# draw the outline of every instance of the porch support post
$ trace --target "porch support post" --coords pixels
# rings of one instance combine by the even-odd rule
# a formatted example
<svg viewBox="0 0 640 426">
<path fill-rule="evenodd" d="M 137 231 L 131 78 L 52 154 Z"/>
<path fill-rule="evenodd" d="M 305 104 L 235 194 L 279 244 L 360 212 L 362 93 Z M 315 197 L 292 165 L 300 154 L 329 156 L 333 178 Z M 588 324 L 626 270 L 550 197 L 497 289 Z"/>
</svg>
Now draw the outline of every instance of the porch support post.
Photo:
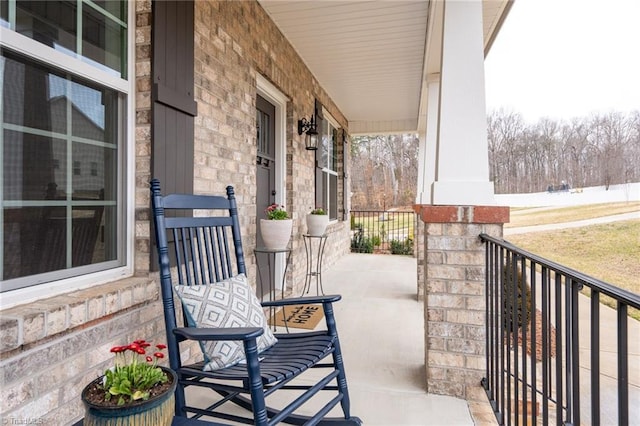
<svg viewBox="0 0 640 426">
<path fill-rule="evenodd" d="M 485 314 L 485 266 L 484 245 L 480 242 L 479 234 L 484 233 L 501 239 L 503 226 L 509 219 L 509 208 L 494 206 L 443 206 L 421 205 L 415 207 L 424 228 L 425 283 L 424 304 L 425 326 L 425 361 L 427 388 L 429 393 L 448 395 L 466 399 L 470 404 L 476 401 L 486 401 L 486 395 L 479 384 L 485 373 Z"/>
<path fill-rule="evenodd" d="M 444 4 L 443 21 L 437 144 L 435 159 L 435 177 L 431 186 L 431 204 L 448 205 L 495 205 L 493 185 L 488 179 L 488 149 L 486 123 L 482 5 L 481 0 L 459 1 L 446 0 Z"/>
<path fill-rule="evenodd" d="M 425 163 L 417 186 L 421 189 L 414 209 L 423 223 L 420 232 L 424 237 L 418 259 L 419 275 L 424 291 L 426 385 L 429 393 L 448 395 L 466 399 L 473 413 L 475 406 L 487 406 L 487 399 L 480 382 L 485 374 L 486 351 L 485 266 L 484 246 L 478 236 L 482 233 L 502 238 L 503 224 L 509 221 L 509 208 L 496 206 L 492 184 L 489 180 L 488 153 L 484 88 L 484 60 L 481 0 L 458 1 L 445 0 L 435 4 L 431 17 L 435 27 L 442 22 L 442 34 L 441 51 L 429 56 L 441 61 L 439 78 L 428 82 L 427 136 L 420 160 Z M 431 83 L 438 84 L 438 90 L 432 89 Z"/>
</svg>

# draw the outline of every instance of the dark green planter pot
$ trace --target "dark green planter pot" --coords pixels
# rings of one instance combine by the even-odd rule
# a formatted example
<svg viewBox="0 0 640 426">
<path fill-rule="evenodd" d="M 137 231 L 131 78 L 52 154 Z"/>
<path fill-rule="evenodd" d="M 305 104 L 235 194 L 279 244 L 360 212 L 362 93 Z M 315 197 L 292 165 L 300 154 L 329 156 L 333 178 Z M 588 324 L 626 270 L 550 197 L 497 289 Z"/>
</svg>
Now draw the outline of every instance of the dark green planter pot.
<svg viewBox="0 0 640 426">
<path fill-rule="evenodd" d="M 141 401 L 125 407 L 101 407 L 88 402 L 85 397 L 86 390 L 91 384 L 103 381 L 101 376 L 85 387 L 81 395 L 85 410 L 84 426 L 170 426 L 175 413 L 175 391 L 178 380 L 176 373 L 172 370 L 164 367 L 160 368 L 173 378 L 172 387 L 165 393 L 152 398 L 146 401 Z"/>
</svg>

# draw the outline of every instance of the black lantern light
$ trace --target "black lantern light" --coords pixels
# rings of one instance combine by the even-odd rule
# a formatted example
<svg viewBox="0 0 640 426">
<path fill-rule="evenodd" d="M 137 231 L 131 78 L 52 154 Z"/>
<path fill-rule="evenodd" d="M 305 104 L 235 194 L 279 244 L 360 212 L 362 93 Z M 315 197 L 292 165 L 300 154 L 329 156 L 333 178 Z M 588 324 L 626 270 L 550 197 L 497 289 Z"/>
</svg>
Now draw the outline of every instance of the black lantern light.
<svg viewBox="0 0 640 426">
<path fill-rule="evenodd" d="M 313 113 L 309 120 L 303 118 L 298 121 L 298 134 L 300 135 L 305 134 L 305 150 L 317 150 L 318 142 L 317 134 L 318 136 L 316 121 Z"/>
</svg>

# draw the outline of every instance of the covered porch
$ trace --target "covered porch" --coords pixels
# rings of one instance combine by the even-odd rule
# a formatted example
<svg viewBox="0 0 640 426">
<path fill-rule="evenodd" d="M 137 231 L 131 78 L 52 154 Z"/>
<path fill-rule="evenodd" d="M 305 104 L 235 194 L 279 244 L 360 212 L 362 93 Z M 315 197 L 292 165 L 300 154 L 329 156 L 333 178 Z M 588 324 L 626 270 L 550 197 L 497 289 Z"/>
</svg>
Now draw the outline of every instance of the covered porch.
<svg viewBox="0 0 640 426">
<path fill-rule="evenodd" d="M 340 316 L 346 348 L 348 377 L 354 392 L 354 410 L 368 422 L 398 423 L 398 415 L 407 416 L 407 423 L 423 424 L 439 412 L 457 415 L 466 411 L 445 406 L 424 391 L 470 400 L 476 392 L 483 367 L 482 304 L 479 298 L 482 292 L 482 260 L 477 236 L 481 232 L 499 236 L 508 217 L 495 203 L 488 172 L 485 125 L 483 61 L 509 9 L 509 0 L 388 2 L 150 1 L 108 2 L 121 16 L 93 2 L 73 2 L 80 11 L 84 3 L 105 22 L 118 21 L 114 45 L 127 47 L 115 53 L 97 37 L 95 43 L 105 62 L 93 67 L 90 48 L 68 54 L 56 50 L 57 40 L 44 43 L 34 36 L 41 20 L 64 16 L 68 2 L 48 2 L 43 10 L 30 9 L 34 3 L 11 0 L 0 11 L 5 85 L 19 90 L 3 92 L 15 96 L 5 104 L 18 123 L 3 123 L 12 137 L 3 165 L 14 180 L 4 182 L 2 212 L 17 212 L 0 218 L 9 231 L 3 249 L 2 314 L 2 417 L 23 420 L 34 416 L 58 424 L 70 424 L 82 417 L 81 388 L 113 362 L 108 348 L 138 338 L 161 340 L 164 336 L 153 247 L 148 181 L 159 177 L 166 193 L 218 194 L 233 184 L 239 202 L 242 233 L 248 260 L 260 244 L 258 227 L 266 206 L 275 203 L 285 206 L 294 221 L 289 285 L 298 293 L 304 273 L 304 217 L 315 205 L 329 209 L 331 219 L 325 290 L 344 294 Z M 399 271 L 391 266 L 353 264 L 348 271 L 339 269 L 349 262 L 350 200 L 349 138 L 353 134 L 416 132 L 420 139 L 416 208 L 423 223 L 416 233 L 418 257 Z M 110 215 L 101 229 L 105 241 L 88 239 L 100 256 L 81 266 L 73 257 L 73 228 L 66 227 L 67 249 L 57 251 L 63 264 L 41 274 L 31 252 L 42 213 L 51 207 L 65 206 L 65 222 L 73 223 L 75 210 L 85 205 L 103 205 Z M 79 81 L 99 111 L 104 134 L 72 136 L 73 126 L 48 106 L 48 80 Z M 309 151 L 301 124 L 313 117 L 325 143 Z M 471 339 L 454 339 L 456 347 L 442 346 L 452 318 Z M 83 145 L 108 147 L 108 155 L 92 158 L 83 154 Z M 69 84 L 64 84 L 66 112 L 78 108 Z M 22 119 L 22 111 L 45 111 L 42 124 Z M 443 331 L 442 340 L 424 339 L 424 325 Z M 441 294 L 422 303 L 417 301 L 426 287 Z M 54 198 L 42 190 L 57 179 L 60 184 Z M 100 199 L 79 200 L 89 185 Z M 53 150 L 62 134 L 71 151 Z M 255 281 L 258 261 L 249 260 L 248 275 Z M 64 21 L 54 33 L 66 37 Z M 91 16 L 82 16 L 88 29 L 94 25 Z M 72 45 L 81 46 L 82 34 L 77 34 Z M 403 314 L 417 316 L 396 323 Z M 30 208 L 34 218 L 22 220 Z M 399 281 L 400 290 L 386 283 Z M 381 351 L 370 350 L 378 340 Z M 29 15 L 27 25 L 17 18 Z"/>
</svg>

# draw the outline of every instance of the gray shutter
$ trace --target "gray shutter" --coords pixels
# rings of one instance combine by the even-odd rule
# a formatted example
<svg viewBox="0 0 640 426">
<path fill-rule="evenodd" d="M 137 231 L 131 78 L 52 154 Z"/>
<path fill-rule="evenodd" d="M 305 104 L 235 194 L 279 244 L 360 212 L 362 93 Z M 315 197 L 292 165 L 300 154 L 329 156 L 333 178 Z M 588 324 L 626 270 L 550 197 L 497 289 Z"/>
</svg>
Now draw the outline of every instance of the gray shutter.
<svg viewBox="0 0 640 426">
<path fill-rule="evenodd" d="M 342 180 L 343 198 L 342 204 L 343 214 L 343 220 L 348 220 L 349 210 L 349 206 L 348 179 L 349 152 L 348 140 L 348 136 L 346 131 L 343 127 L 341 134 L 342 134 L 342 156 L 343 176 Z"/>
<path fill-rule="evenodd" d="M 194 125 L 194 117 L 197 113 L 197 105 L 194 99 L 194 2 L 190 0 L 184 1 L 153 1 L 153 16 L 152 39 L 153 56 L 152 71 L 153 78 L 152 95 L 152 175 L 160 180 L 164 194 L 175 192 L 193 193 Z"/>
<path fill-rule="evenodd" d="M 152 141 L 151 162 L 152 177 L 160 179 L 163 194 L 176 193 L 193 193 L 194 165 L 194 118 L 197 114 L 197 104 L 194 100 L 194 4 L 193 0 L 175 1 L 154 0 L 152 4 L 153 10 L 152 43 L 152 118 L 151 137 Z M 151 248 L 150 270 L 154 271 L 158 270 L 157 251 Z M 179 212 L 180 216 L 189 216 L 192 212 Z M 152 232 L 152 248 L 155 244 L 155 237 Z"/>
</svg>

